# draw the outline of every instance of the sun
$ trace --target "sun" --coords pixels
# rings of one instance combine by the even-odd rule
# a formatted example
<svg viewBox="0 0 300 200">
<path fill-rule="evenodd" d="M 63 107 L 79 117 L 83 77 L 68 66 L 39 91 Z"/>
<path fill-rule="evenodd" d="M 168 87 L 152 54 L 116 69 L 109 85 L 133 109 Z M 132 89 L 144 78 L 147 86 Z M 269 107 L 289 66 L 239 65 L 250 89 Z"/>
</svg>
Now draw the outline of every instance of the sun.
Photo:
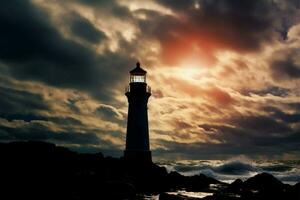
<svg viewBox="0 0 300 200">
<path fill-rule="evenodd" d="M 198 59 L 192 58 L 186 58 L 188 59 L 183 59 L 178 66 L 176 70 L 178 72 L 176 72 L 178 76 L 184 79 L 195 80 L 199 80 L 203 74 L 204 68 L 203 62 L 202 64 Z"/>
</svg>

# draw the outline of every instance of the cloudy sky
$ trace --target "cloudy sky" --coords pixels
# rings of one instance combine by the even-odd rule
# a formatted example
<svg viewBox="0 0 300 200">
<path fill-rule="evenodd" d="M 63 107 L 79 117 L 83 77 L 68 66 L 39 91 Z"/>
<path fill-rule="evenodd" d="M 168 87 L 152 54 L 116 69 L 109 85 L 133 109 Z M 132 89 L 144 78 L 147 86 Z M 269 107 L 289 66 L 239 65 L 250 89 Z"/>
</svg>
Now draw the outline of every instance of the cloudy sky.
<svg viewBox="0 0 300 200">
<path fill-rule="evenodd" d="M 221 159 L 243 155 L 255 158 L 280 159 L 300 159 L 300 1 L 294 0 L 106 0 L 0 0 L 0 141 L 41 140 L 51 142 L 85 152 L 101 151 L 109 155 L 118 156 L 122 154 L 125 142 L 127 111 L 127 100 L 124 94 L 124 89 L 129 79 L 128 71 L 134 68 L 137 59 L 141 62 L 143 68 L 148 71 L 148 83 L 152 88 L 152 95 L 149 101 L 149 120 L 151 148 L 156 159 Z"/>
</svg>

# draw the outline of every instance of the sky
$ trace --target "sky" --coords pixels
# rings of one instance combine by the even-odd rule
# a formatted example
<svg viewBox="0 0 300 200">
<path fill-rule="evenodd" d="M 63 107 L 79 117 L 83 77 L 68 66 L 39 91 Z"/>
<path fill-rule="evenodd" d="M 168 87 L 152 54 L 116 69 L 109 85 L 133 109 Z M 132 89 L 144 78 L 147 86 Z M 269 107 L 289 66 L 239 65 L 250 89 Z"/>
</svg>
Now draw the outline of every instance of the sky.
<svg viewBox="0 0 300 200">
<path fill-rule="evenodd" d="M 103 152 L 107 155 L 116 156 L 122 155 L 125 143 L 127 112 L 128 107 L 124 89 L 129 83 L 129 72 L 138 60 L 147 72 L 147 82 L 152 88 L 152 95 L 149 100 L 148 108 L 151 150 L 155 159 L 224 159 L 242 156 L 258 159 L 300 159 L 300 1 L 295 0 L 111 0 L 0 0 L 0 142 L 38 140 L 50 142 L 67 147 L 80 152 Z"/>
</svg>

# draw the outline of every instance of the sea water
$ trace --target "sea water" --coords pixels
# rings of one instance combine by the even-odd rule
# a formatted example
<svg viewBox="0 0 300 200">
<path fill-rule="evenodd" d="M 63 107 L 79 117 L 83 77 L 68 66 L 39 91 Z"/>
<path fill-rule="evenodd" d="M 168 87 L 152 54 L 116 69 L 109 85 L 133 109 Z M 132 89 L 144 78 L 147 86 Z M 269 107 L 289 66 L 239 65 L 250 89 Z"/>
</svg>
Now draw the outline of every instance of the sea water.
<svg viewBox="0 0 300 200">
<path fill-rule="evenodd" d="M 239 178 L 244 180 L 257 174 L 264 172 L 270 173 L 284 183 L 293 185 L 300 181 L 300 160 L 261 160 L 239 159 L 232 159 L 228 160 L 195 160 L 161 161 L 157 161 L 156 164 L 166 167 L 169 173 L 171 171 L 176 171 L 183 175 L 189 176 L 201 174 L 208 176 L 227 183 L 230 183 Z"/>
<path fill-rule="evenodd" d="M 242 158 L 234 159 L 226 160 L 176 160 L 168 161 L 164 160 L 156 161 L 155 163 L 166 168 L 168 172 L 175 171 L 183 175 L 190 176 L 201 174 L 214 178 L 223 182 L 230 183 L 239 178 L 244 181 L 253 176 L 260 173 L 265 172 L 269 173 L 273 175 L 278 179 L 284 183 L 288 184 L 293 185 L 300 182 L 300 160 L 253 160 Z M 182 190 L 174 192 L 169 192 L 167 193 L 172 194 L 190 197 L 198 198 L 200 199 L 204 197 L 213 195 L 212 193 L 206 192 L 189 192 Z M 158 200 L 160 195 L 153 195 L 151 196 L 144 196 L 144 200 Z"/>
</svg>

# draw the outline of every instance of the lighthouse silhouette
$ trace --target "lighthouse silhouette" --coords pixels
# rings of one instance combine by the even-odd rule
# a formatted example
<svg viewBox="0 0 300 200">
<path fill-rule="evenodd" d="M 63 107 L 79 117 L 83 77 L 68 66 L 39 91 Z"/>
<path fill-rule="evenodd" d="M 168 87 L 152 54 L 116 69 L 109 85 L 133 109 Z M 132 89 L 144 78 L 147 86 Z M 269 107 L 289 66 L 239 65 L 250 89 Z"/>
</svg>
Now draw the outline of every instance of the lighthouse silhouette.
<svg viewBox="0 0 300 200">
<path fill-rule="evenodd" d="M 124 156 L 125 160 L 129 161 L 138 162 L 152 162 L 149 140 L 148 117 L 147 105 L 149 97 L 151 96 L 151 88 L 147 85 L 146 80 L 146 70 L 142 69 L 138 61 L 135 68 L 130 71 L 130 82 L 126 89 L 125 94 L 127 97 L 129 105 L 128 108 L 127 131 L 126 140 L 126 148 L 124 152 Z"/>
</svg>

